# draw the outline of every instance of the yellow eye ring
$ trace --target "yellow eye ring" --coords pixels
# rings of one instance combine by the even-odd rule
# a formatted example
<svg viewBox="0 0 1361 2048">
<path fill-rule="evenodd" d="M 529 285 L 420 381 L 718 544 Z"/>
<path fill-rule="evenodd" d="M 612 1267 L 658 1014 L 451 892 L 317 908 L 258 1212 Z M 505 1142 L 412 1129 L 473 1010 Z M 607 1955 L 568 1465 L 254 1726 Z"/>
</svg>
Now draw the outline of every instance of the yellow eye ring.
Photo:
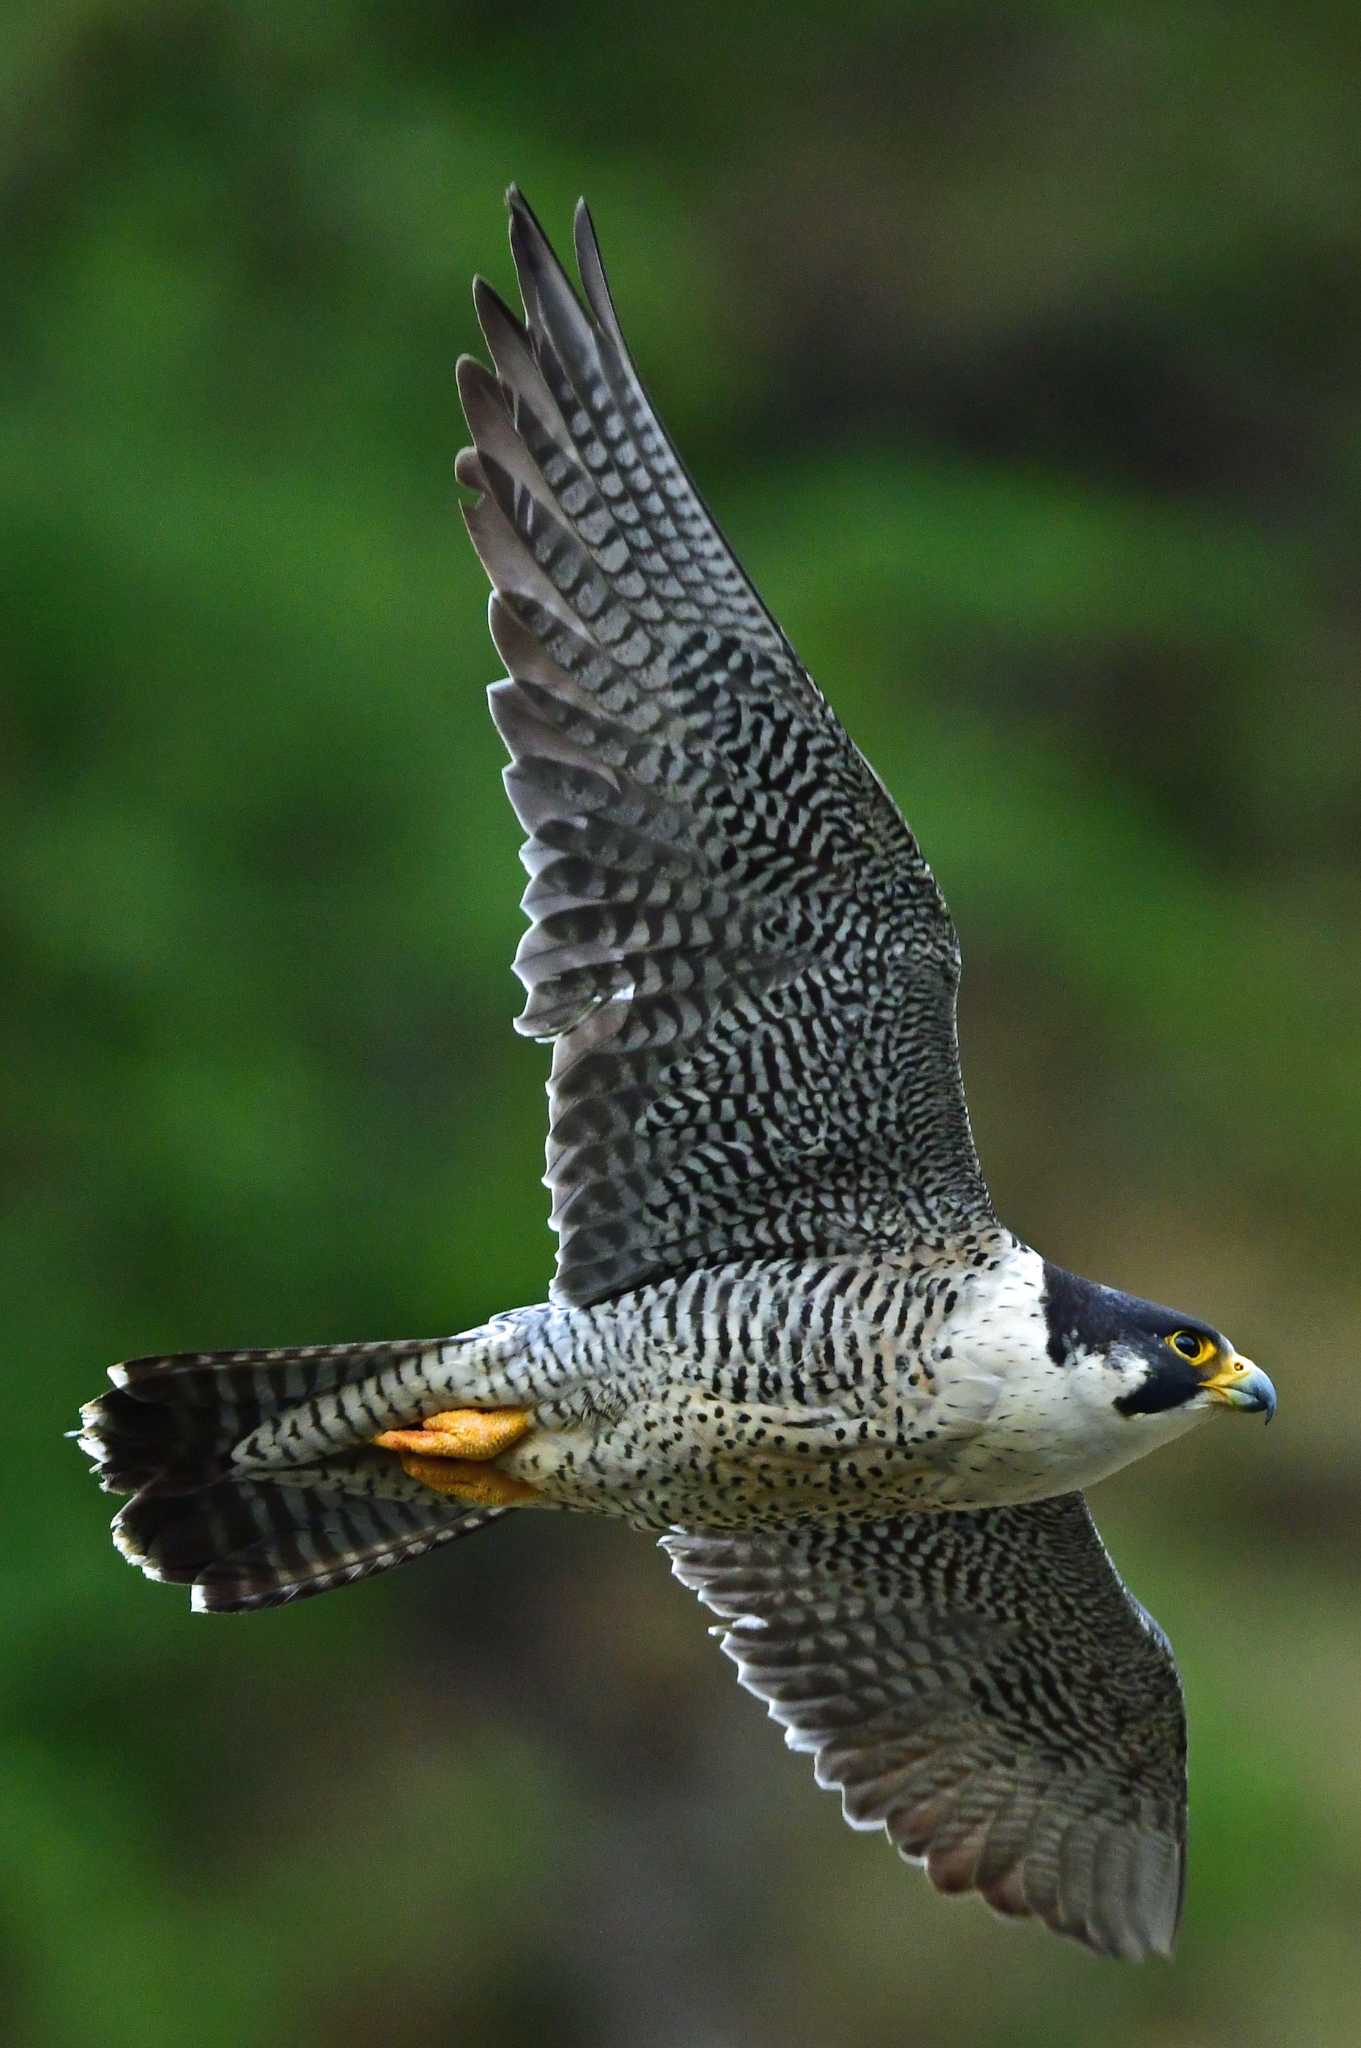
<svg viewBox="0 0 1361 2048">
<path fill-rule="evenodd" d="M 1210 1362 L 1216 1354 L 1216 1347 L 1212 1340 L 1195 1331 L 1180 1329 L 1166 1336 L 1164 1341 L 1192 1366 L 1200 1367 Z"/>
</svg>

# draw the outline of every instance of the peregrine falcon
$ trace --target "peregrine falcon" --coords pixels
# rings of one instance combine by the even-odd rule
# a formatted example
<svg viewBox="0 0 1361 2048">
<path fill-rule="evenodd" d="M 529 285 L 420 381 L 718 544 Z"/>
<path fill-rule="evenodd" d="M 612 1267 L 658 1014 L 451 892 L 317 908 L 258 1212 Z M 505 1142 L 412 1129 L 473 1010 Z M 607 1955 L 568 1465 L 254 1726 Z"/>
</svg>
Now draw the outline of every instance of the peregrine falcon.
<svg viewBox="0 0 1361 2048">
<path fill-rule="evenodd" d="M 471 539 L 491 581 L 490 632 L 507 673 L 489 691 L 529 876 L 516 970 L 528 996 L 517 1028 L 552 1045 L 547 1173 L 559 1254 L 548 1299 L 447 1337 L 143 1358 L 112 1369 L 113 1390 L 85 1406 L 82 1439 L 107 1490 L 132 1495 L 113 1523 L 117 1546 L 151 1578 L 188 1585 L 199 1611 L 258 1609 L 347 1585 L 529 1507 L 609 1514 L 659 1534 L 675 1573 L 721 1620 L 724 1649 L 857 1828 L 879 1828 L 935 1882 L 1124 1958 L 1171 1950 L 1179 1920 L 1185 1852 L 1185 1726 L 1169 1643 L 1117 1575 L 1088 1514 L 1082 1489 L 1215 1413 L 1274 1413 L 1272 1383 L 1208 1322 L 1079 1278 L 1046 1260 L 998 1220 L 974 1151 L 957 1058 L 957 934 L 912 832 L 738 564 L 661 425 L 626 348 L 586 208 L 576 211 L 577 291 L 520 194 L 510 192 L 510 235 L 524 315 L 479 279 L 473 294 L 493 369 L 465 357 L 457 379 L 473 443 L 457 460 Z"/>
</svg>

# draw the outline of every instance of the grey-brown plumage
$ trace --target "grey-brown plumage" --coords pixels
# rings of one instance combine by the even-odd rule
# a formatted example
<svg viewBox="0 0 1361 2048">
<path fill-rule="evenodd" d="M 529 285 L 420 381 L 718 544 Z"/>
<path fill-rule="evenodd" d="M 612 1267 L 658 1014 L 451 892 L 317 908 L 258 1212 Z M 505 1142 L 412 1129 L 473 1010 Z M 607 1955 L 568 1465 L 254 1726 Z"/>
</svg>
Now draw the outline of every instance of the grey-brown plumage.
<svg viewBox="0 0 1361 2048">
<path fill-rule="evenodd" d="M 999 1912 L 1037 1915 L 1101 1953 L 1137 1958 L 1151 1948 L 1170 1952 L 1180 1911 L 1185 1847 L 1185 1727 L 1180 1686 L 1165 1638 L 1115 1574 L 1080 1495 L 1036 1504 L 928 1519 L 814 1526 L 769 1539 L 679 1534 L 663 1539 L 677 1573 L 729 1627 L 722 1639 L 744 1686 L 766 1702 L 792 1747 L 812 1752 L 818 1784 L 837 1789 L 853 1826 L 883 1829 L 904 1856 L 923 1859 L 934 1884 L 948 1892 L 976 1889 Z"/>
<path fill-rule="evenodd" d="M 517 1028 L 554 1039 L 548 1172 L 560 1242 L 556 1297 L 589 1302 L 661 1273 L 744 1253 L 856 1250 L 994 1223 L 969 1131 L 954 1036 L 959 946 L 945 906 L 901 814 L 839 724 L 733 559 L 655 418 L 621 340 L 588 214 L 577 210 L 577 249 L 590 312 L 583 312 L 529 209 L 513 198 L 511 235 L 530 333 L 483 282 L 474 291 L 496 378 L 465 357 L 458 381 L 476 448 L 459 460 L 459 479 L 485 493 L 466 520 L 494 588 L 490 627 L 511 678 L 492 692 L 493 714 L 512 757 L 505 784 L 526 832 L 528 930 L 515 960 L 529 997 Z"/>
<path fill-rule="evenodd" d="M 523 320 L 479 281 L 475 298 L 495 371 L 463 360 L 458 380 L 475 446 L 458 458 L 471 536 L 492 582 L 491 629 L 508 674 L 491 692 L 511 799 L 527 834 L 522 1030 L 553 1042 L 547 1175 L 560 1256 L 550 1299 L 451 1338 L 134 1360 L 84 1412 L 84 1442 L 110 1489 L 134 1493 L 114 1527 L 126 1555 L 214 1611 L 257 1608 L 350 1584 L 488 1523 L 510 1503 L 610 1514 L 663 1534 L 676 1571 L 722 1619 L 741 1673 L 861 1825 L 878 1825 L 935 1880 L 1122 1957 L 1171 1950 L 1183 1886 L 1186 1737 L 1168 1644 L 1114 1574 L 1078 1491 L 1221 1406 L 1272 1411 L 1271 1384 L 1208 1325 L 1056 1269 L 998 1222 L 973 1151 L 956 1050 L 957 941 L 940 893 L 900 812 L 846 735 L 727 548 L 660 426 L 626 351 L 587 213 L 577 215 L 580 301 L 523 201 L 510 195 Z M 459 1449 L 491 1431 L 485 1471 Z"/>
</svg>

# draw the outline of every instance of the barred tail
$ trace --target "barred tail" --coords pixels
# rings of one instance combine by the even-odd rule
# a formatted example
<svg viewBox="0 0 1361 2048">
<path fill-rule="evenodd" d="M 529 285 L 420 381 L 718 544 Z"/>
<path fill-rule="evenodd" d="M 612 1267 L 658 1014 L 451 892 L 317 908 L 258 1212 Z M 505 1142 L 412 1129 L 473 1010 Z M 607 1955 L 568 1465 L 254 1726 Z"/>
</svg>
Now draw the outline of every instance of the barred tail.
<svg viewBox="0 0 1361 2048">
<path fill-rule="evenodd" d="M 392 1456 L 361 1442 L 298 1462 L 244 1470 L 233 1462 L 233 1450 L 254 1432 L 294 1408 L 315 1417 L 318 1403 L 432 1350 L 426 1341 L 149 1357 L 112 1369 L 115 1390 L 83 1407 L 80 1439 L 106 1491 L 134 1495 L 113 1520 L 114 1541 L 126 1557 L 153 1578 L 190 1586 L 196 1611 L 254 1610 L 325 1592 L 395 1566 L 494 1520 L 504 1510 L 467 1508 L 409 1479 Z"/>
</svg>

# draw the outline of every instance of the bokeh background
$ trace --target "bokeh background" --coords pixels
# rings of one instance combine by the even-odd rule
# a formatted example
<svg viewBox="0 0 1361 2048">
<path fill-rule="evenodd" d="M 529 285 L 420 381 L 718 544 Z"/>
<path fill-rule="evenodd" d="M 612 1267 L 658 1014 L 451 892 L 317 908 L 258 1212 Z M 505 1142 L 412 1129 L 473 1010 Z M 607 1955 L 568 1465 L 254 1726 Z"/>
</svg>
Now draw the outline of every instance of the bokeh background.
<svg viewBox="0 0 1361 2048">
<path fill-rule="evenodd" d="M 0 77 L 3 860 L 5 1485 L 0 2036 L 17 2048 L 360 2048 L 448 2042 L 653 2047 L 1353 2044 L 1361 1991 L 1361 1632 L 1358 1628 L 1361 757 L 1361 141 L 1353 6 L 874 4 L 431 8 L 424 0 L 30 0 L 7 9 Z M 1217 1319 L 1277 1377 L 1277 1429 L 1211 1428 L 1101 1489 L 1098 1513 L 1122 1567 L 1178 1643 L 1192 1714 L 1193 1874 L 1179 1962 L 1122 1969 L 934 1895 L 878 1842 L 853 1837 L 747 1698 L 645 1538 L 538 1516 L 342 1596 L 247 1620 L 206 1622 L 123 1567 L 106 1543 L 107 1506 L 60 1435 L 113 1357 L 160 1349 L 446 1332 L 544 1292 L 551 1258 L 540 1172 L 544 1054 L 513 1038 L 518 834 L 499 790 L 482 581 L 456 518 L 454 356 L 477 343 L 467 286 L 475 268 L 509 288 L 500 190 L 515 175 L 560 239 L 579 189 L 591 196 L 627 329 L 673 431 L 773 608 L 916 823 L 964 933 L 963 1037 L 978 1139 L 1003 1214 L 1056 1259 Z"/>
</svg>

